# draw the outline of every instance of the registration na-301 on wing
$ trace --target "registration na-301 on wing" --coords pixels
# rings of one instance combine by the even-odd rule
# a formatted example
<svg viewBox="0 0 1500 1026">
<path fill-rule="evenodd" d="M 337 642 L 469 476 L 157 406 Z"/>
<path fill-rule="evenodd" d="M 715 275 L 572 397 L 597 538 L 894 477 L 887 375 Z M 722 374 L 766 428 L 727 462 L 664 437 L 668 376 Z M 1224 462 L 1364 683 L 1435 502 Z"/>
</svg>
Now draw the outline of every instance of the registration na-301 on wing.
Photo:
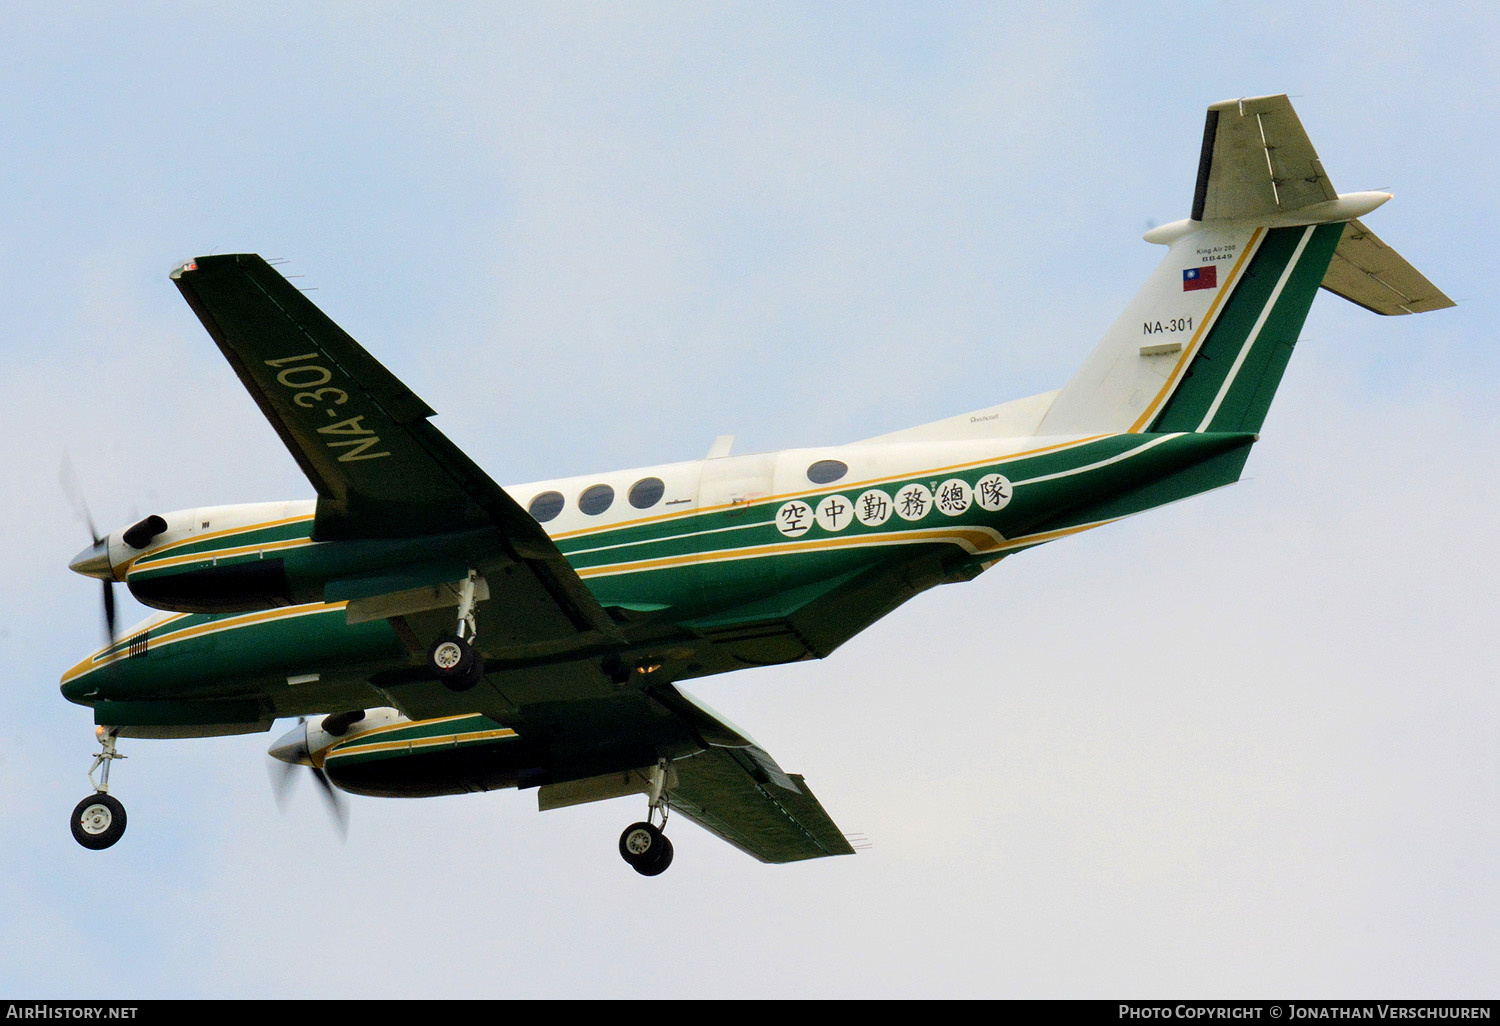
<svg viewBox="0 0 1500 1026">
<path fill-rule="evenodd" d="M 1209 107 L 1190 217 L 1145 234 L 1168 249 L 1162 262 L 1064 388 L 864 441 L 746 456 L 717 443 L 708 459 L 501 487 L 431 424 L 432 410 L 258 255 L 211 255 L 183 264 L 170 276 L 311 483 L 317 498 L 158 513 L 99 539 L 71 562 L 72 570 L 107 582 L 124 582 L 138 600 L 161 611 L 80 661 L 62 675 L 64 697 L 92 708 L 101 749 L 88 773 L 95 790 L 73 810 L 72 833 L 85 848 L 106 849 L 122 836 L 127 817 L 108 785 L 118 739 L 204 737 L 268 730 L 281 717 L 298 721 L 269 754 L 311 768 L 329 792 L 411 797 L 534 786 L 542 810 L 633 794 L 647 797 L 647 815 L 620 835 L 619 852 L 640 874 L 657 875 L 671 862 L 668 812 L 690 819 L 762 861 L 780 863 L 853 852 L 806 782 L 693 696 L 683 683 L 728 671 L 824 656 L 927 587 L 969 580 L 1010 554 L 1238 480 L 1319 287 L 1383 315 L 1431 311 L 1453 304 L 1359 220 L 1391 197 L 1382 191 L 1338 195 L 1285 95 L 1221 102 Z"/>
</svg>

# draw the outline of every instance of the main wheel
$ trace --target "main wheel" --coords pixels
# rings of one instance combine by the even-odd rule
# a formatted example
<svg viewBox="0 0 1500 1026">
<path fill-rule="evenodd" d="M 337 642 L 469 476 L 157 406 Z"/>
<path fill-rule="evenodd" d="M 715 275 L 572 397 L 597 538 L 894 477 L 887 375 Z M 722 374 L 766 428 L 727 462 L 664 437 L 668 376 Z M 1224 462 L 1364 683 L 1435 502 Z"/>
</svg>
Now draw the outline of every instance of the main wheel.
<svg viewBox="0 0 1500 1026">
<path fill-rule="evenodd" d="M 464 639 L 454 636 L 445 636 L 436 640 L 428 651 L 428 666 L 436 678 L 451 689 L 457 691 L 467 691 L 477 684 L 482 675 L 482 666 L 479 656 Z"/>
<path fill-rule="evenodd" d="M 626 828 L 622 833 L 619 843 L 620 855 L 632 866 L 639 870 L 641 866 L 651 864 L 666 844 L 666 839 L 658 828 L 648 822 L 637 822 Z"/>
<path fill-rule="evenodd" d="M 98 792 L 81 801 L 73 812 L 71 826 L 74 838 L 81 846 L 94 850 L 100 850 L 110 847 L 118 841 L 125 831 L 127 819 L 124 807 L 118 800 L 103 792 Z"/>
<path fill-rule="evenodd" d="M 457 692 L 465 692 L 474 688 L 484 677 L 484 669 L 483 658 L 477 653 L 473 653 L 473 662 L 467 673 L 461 677 L 444 682 L 450 690 Z"/>
<path fill-rule="evenodd" d="M 655 855 L 646 862 L 634 865 L 637 872 L 644 876 L 655 876 L 661 874 L 670 866 L 673 858 L 673 847 L 668 837 L 661 835 L 659 841 Z"/>
</svg>

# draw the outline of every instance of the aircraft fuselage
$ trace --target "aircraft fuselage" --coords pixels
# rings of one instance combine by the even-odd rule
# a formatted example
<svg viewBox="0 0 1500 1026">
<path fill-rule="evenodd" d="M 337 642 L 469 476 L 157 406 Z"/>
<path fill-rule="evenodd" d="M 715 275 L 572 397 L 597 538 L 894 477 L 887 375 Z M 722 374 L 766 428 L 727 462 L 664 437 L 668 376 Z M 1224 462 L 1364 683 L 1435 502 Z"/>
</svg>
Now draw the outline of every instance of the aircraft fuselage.
<svg viewBox="0 0 1500 1026">
<path fill-rule="evenodd" d="M 544 527 L 601 605 L 617 613 L 628 636 L 634 625 L 699 632 L 787 617 L 832 587 L 880 567 L 924 563 L 945 580 L 966 580 L 1005 555 L 1234 480 L 1254 435 L 1210 434 L 1119 434 L 1089 438 L 860 445 L 719 458 L 529 484 L 506 490 L 548 518 Z M 170 528 L 114 569 L 142 599 L 225 591 L 250 581 L 242 610 L 228 613 L 179 611 L 153 617 L 69 670 L 62 689 L 69 700 L 99 707 L 100 721 L 115 724 L 153 715 L 152 705 L 212 700 L 247 720 L 304 714 L 328 708 L 329 691 L 358 692 L 372 675 L 397 672 L 412 660 L 412 642 L 383 617 L 351 622 L 361 593 L 387 592 L 443 570 L 457 544 L 448 536 L 388 543 L 320 541 L 313 537 L 313 500 L 182 511 L 164 516 Z M 526 643 L 484 638 L 487 666 L 528 659 Z M 702 675 L 679 667 L 675 680 Z M 549 496 L 562 500 L 555 514 L 546 505 Z"/>
</svg>

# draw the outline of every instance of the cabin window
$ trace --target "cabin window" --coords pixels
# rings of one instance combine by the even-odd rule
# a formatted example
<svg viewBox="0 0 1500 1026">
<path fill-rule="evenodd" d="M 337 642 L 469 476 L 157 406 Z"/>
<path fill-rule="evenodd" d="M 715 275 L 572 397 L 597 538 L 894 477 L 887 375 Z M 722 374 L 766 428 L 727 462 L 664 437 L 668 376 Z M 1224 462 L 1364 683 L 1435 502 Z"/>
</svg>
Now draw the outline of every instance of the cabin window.
<svg viewBox="0 0 1500 1026">
<path fill-rule="evenodd" d="M 532 499 L 528 507 L 528 511 L 537 522 L 544 523 L 552 520 L 558 516 L 564 507 L 565 501 L 564 497 L 559 491 L 548 491 L 539 494 Z"/>
<path fill-rule="evenodd" d="M 647 509 L 657 504 L 661 499 L 664 493 L 665 487 L 663 480 L 656 477 L 647 477 L 636 482 L 629 490 L 628 499 L 631 505 L 637 509 Z"/>
<path fill-rule="evenodd" d="M 817 484 L 829 484 L 842 478 L 848 473 L 848 467 L 844 462 L 836 460 L 820 460 L 810 465 L 806 472 L 809 480 Z"/>
<path fill-rule="evenodd" d="M 611 506 L 614 499 L 614 491 L 612 487 L 606 484 L 596 484 L 584 490 L 578 497 L 578 507 L 583 513 L 593 516 L 601 514 Z"/>
</svg>

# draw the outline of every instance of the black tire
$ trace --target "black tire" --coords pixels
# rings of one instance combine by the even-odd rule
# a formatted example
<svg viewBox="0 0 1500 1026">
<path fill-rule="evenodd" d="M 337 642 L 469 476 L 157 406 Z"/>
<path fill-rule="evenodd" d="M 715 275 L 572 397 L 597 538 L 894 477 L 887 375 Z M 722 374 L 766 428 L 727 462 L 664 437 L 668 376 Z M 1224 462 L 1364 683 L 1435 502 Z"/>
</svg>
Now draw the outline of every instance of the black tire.
<svg viewBox="0 0 1500 1026">
<path fill-rule="evenodd" d="M 124 807 L 119 801 L 106 793 L 98 792 L 82 800 L 74 809 L 71 824 L 73 836 L 80 845 L 91 850 L 102 850 L 115 844 L 125 832 L 127 819 Z"/>
<path fill-rule="evenodd" d="M 462 693 L 473 689 L 478 683 L 484 679 L 484 666 L 482 657 L 476 652 L 471 651 L 473 661 L 467 673 L 461 676 L 443 680 L 444 685 L 453 692 Z"/>
<path fill-rule="evenodd" d="M 658 828 L 648 822 L 637 822 L 629 826 L 622 832 L 619 843 L 619 851 L 625 861 L 639 870 L 642 865 L 650 865 L 659 854 L 666 839 Z"/>
<path fill-rule="evenodd" d="M 670 865 L 673 859 L 673 847 L 669 838 L 661 834 L 659 845 L 655 850 L 656 854 L 649 862 L 635 865 L 634 867 L 638 873 L 644 876 L 655 876 L 664 872 Z"/>
<path fill-rule="evenodd" d="M 429 648 L 427 658 L 428 667 L 436 679 L 450 686 L 456 681 L 461 682 L 467 679 L 473 670 L 477 656 L 470 645 L 463 639 L 456 636 L 445 636 L 437 639 Z"/>
</svg>

